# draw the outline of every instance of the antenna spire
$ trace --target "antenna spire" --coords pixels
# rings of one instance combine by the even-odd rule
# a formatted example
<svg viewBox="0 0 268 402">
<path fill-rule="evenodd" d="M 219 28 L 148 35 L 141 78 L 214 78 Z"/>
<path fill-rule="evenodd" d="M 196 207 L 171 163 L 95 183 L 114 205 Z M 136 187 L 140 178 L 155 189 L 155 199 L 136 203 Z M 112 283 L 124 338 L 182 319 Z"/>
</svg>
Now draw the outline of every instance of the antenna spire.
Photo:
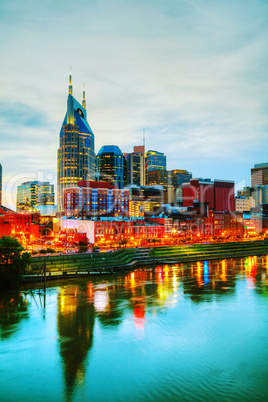
<svg viewBox="0 0 268 402">
<path fill-rule="evenodd" d="M 85 92 L 85 83 L 83 86 L 83 96 L 82 105 L 84 109 L 86 109 L 86 105 Z"/>
<path fill-rule="evenodd" d="M 69 94 L 72 95 L 73 94 L 72 89 L 73 89 L 72 86 L 72 77 L 71 66 L 70 68 L 69 83 Z"/>
</svg>

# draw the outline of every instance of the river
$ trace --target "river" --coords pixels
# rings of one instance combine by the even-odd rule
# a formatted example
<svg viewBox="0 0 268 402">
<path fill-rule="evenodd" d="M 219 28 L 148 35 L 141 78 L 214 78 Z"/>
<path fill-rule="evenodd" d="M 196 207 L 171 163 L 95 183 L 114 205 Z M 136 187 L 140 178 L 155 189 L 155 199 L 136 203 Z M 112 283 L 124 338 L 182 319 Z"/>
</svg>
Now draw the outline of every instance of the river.
<svg viewBox="0 0 268 402">
<path fill-rule="evenodd" d="M 268 388 L 268 256 L 156 267 L 155 272 L 151 270 L 140 270 L 120 276 L 94 276 L 87 278 L 57 282 L 50 282 L 45 295 L 37 289 L 26 288 L 18 293 L 0 293 L 0 401 L 9 401 L 186 401 L 267 400 Z"/>
</svg>

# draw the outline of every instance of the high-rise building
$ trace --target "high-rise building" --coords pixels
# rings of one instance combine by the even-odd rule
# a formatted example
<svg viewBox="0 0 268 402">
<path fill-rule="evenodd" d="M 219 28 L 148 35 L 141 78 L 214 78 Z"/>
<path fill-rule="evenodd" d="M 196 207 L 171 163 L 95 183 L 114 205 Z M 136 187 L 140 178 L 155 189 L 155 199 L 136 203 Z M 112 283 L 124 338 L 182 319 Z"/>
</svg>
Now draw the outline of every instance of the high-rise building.
<svg viewBox="0 0 268 402">
<path fill-rule="evenodd" d="M 263 163 L 259 164 L 255 164 L 254 167 L 254 168 L 251 169 L 251 186 L 253 187 L 257 185 L 260 186 L 264 185 L 268 185 L 268 163 Z"/>
<path fill-rule="evenodd" d="M 179 187 L 184 183 L 190 182 L 190 181 L 192 178 L 192 173 L 185 170 L 179 169 L 175 169 L 177 170 L 172 170 L 173 180 L 174 187 L 178 188 Z"/>
<path fill-rule="evenodd" d="M 48 182 L 31 181 L 23 183 L 17 187 L 17 210 L 32 210 L 42 205 L 54 205 L 54 198 L 55 200 L 54 191 L 54 186 Z"/>
<path fill-rule="evenodd" d="M 100 150 L 97 155 L 96 160 L 96 180 L 99 181 L 109 182 L 116 186 L 120 189 L 124 187 L 124 157 L 119 147 L 114 145 L 104 145 Z"/>
<path fill-rule="evenodd" d="M 2 205 L 2 166 L 0 163 L 0 205 Z"/>
<path fill-rule="evenodd" d="M 261 204 L 267 204 L 268 202 L 268 185 L 264 185 L 260 186 L 256 185 L 254 186 L 253 197 L 255 201 L 255 206 L 259 206 Z"/>
<path fill-rule="evenodd" d="M 126 159 L 127 163 L 126 167 L 127 173 L 127 185 L 134 185 L 141 186 L 145 184 L 145 169 L 144 146 L 134 146 L 134 152 L 132 153 L 126 154 Z"/>
<path fill-rule="evenodd" d="M 135 186 L 129 186 L 129 216 L 134 217 L 143 217 L 145 214 L 150 216 L 161 212 L 161 206 L 164 200 L 163 197 L 163 191 L 160 190 L 158 186 L 143 186 L 139 187 Z"/>
<path fill-rule="evenodd" d="M 166 157 L 163 153 L 156 151 L 150 150 L 145 153 L 145 168 L 146 180 L 146 184 L 148 184 L 148 177 L 147 172 L 157 170 L 166 170 Z"/>
<path fill-rule="evenodd" d="M 63 193 L 64 189 L 77 185 L 78 181 L 91 179 L 95 178 L 95 164 L 94 141 L 94 135 L 87 121 L 87 116 L 85 94 L 85 89 L 83 92 L 83 99 L 81 105 L 73 96 L 72 77 L 70 74 L 69 81 L 69 93 L 67 103 L 67 110 L 60 133 L 60 142 L 58 152 L 58 162 L 57 166 L 58 182 L 58 211 L 63 213 Z"/>
<path fill-rule="evenodd" d="M 147 184 L 150 186 L 155 186 L 155 185 L 164 187 L 163 188 L 163 192 L 164 202 L 166 204 L 170 204 L 174 202 L 174 195 L 175 191 L 173 184 L 173 176 L 171 171 L 163 170 L 154 170 L 152 171 L 148 171 L 147 174 Z"/>
</svg>

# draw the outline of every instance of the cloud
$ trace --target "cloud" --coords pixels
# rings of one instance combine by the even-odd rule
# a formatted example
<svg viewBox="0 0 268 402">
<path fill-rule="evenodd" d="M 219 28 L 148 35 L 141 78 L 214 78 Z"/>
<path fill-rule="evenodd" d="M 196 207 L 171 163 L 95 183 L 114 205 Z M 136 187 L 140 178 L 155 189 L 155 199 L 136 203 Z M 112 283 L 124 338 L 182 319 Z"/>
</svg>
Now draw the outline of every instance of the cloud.
<svg viewBox="0 0 268 402">
<path fill-rule="evenodd" d="M 166 152 L 169 168 L 188 168 L 196 176 L 208 176 L 238 180 L 248 175 L 253 164 L 262 161 L 267 161 L 266 150 L 268 145 L 267 126 L 268 89 L 267 76 L 267 25 L 268 5 L 265 0 L 217 0 L 210 0 L 128 1 L 54 1 L 38 2 L 34 1 L 14 2 L 3 0 L 0 6 L 1 23 L 0 34 L 7 39 L 0 44 L 1 55 L 0 77 L 1 99 L 5 100 L 0 104 L 1 152 L 0 157 L 4 175 L 15 173 L 17 169 L 37 171 L 41 169 L 55 169 L 59 132 L 65 114 L 68 89 L 68 71 L 71 64 L 73 72 L 74 95 L 81 101 L 83 83 L 86 82 L 88 120 L 95 134 L 96 152 L 105 144 L 118 144 L 123 151 L 130 151 L 134 145 L 142 143 L 142 133 L 145 128 L 147 147 Z"/>
</svg>

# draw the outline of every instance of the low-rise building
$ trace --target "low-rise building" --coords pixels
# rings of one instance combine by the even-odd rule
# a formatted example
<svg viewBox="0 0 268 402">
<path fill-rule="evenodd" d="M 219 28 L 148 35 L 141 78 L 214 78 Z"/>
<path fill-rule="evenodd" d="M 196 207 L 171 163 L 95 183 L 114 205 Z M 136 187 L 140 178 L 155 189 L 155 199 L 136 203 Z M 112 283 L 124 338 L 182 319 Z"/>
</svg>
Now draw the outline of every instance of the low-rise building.
<svg viewBox="0 0 268 402">
<path fill-rule="evenodd" d="M 239 212 L 250 211 L 252 207 L 253 209 L 255 206 L 255 200 L 252 195 L 248 197 L 242 196 L 237 196 L 235 199 L 235 211 Z"/>
</svg>

